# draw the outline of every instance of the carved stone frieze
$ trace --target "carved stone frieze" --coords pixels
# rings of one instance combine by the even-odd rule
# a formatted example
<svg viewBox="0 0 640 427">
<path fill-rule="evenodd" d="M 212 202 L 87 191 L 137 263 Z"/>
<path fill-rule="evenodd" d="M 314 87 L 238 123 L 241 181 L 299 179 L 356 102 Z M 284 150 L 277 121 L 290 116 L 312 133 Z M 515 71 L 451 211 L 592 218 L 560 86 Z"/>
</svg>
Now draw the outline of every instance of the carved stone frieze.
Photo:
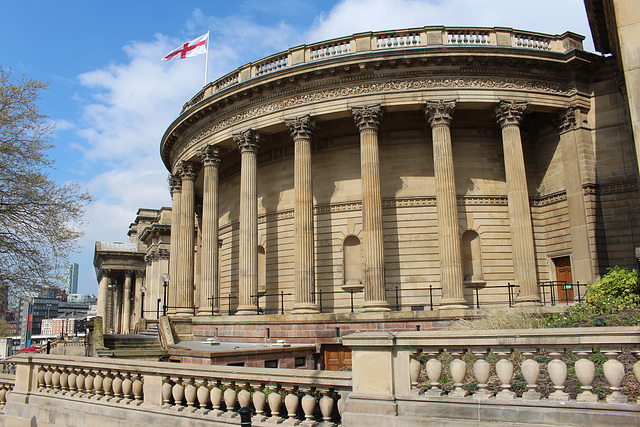
<svg viewBox="0 0 640 427">
<path fill-rule="evenodd" d="M 377 131 L 378 128 L 383 117 L 383 110 L 380 104 L 376 104 L 360 107 L 352 107 L 351 110 L 356 125 L 360 131 L 369 130 Z"/>
<path fill-rule="evenodd" d="M 233 140 L 237 145 L 240 152 L 250 152 L 257 153 L 259 149 L 262 138 L 261 133 L 251 129 L 247 130 L 233 135 Z"/>
<path fill-rule="evenodd" d="M 349 85 L 334 86 L 308 93 L 308 88 L 300 89 L 303 93 L 286 96 L 281 99 L 272 101 L 262 100 L 255 100 L 238 113 L 232 114 L 227 110 L 222 110 L 217 116 L 213 116 L 213 122 L 190 136 L 177 147 L 172 150 L 171 157 L 178 158 L 188 150 L 210 136 L 237 123 L 292 107 L 329 100 L 362 95 L 390 92 L 404 92 L 443 88 L 477 88 L 514 90 L 521 90 L 563 95 L 574 93 L 577 89 L 574 82 L 568 84 L 543 81 L 512 78 L 468 77 L 431 77 L 420 79 L 394 79 L 383 82 L 358 83 Z"/>
<path fill-rule="evenodd" d="M 450 126 L 457 101 L 453 100 L 448 101 L 442 100 L 437 101 L 428 101 L 425 106 L 424 113 L 429 123 L 432 127 L 439 126 Z"/>
<path fill-rule="evenodd" d="M 294 140 L 298 138 L 303 138 L 310 139 L 312 138 L 316 128 L 316 123 L 314 119 L 309 115 L 304 116 L 291 119 L 285 119 L 285 124 L 291 135 Z"/>
<path fill-rule="evenodd" d="M 509 101 L 502 100 L 494 109 L 494 115 L 501 128 L 507 126 L 519 126 L 523 116 L 527 108 L 527 102 Z"/>
</svg>

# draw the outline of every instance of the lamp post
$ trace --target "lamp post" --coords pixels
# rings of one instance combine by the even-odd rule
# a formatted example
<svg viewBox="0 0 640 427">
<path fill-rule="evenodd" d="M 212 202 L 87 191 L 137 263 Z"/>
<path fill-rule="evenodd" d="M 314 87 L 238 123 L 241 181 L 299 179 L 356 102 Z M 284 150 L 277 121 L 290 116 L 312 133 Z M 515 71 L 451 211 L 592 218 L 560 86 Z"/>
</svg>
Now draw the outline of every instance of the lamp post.
<svg viewBox="0 0 640 427">
<path fill-rule="evenodd" d="M 164 273 L 161 277 L 161 281 L 163 282 L 163 316 L 167 316 L 167 300 L 168 284 L 170 280 L 170 277 L 168 273 Z"/>
<path fill-rule="evenodd" d="M 146 288 L 143 284 L 140 289 L 141 295 L 141 310 L 140 317 L 143 318 L 144 318 L 144 300 L 146 292 Z"/>
</svg>

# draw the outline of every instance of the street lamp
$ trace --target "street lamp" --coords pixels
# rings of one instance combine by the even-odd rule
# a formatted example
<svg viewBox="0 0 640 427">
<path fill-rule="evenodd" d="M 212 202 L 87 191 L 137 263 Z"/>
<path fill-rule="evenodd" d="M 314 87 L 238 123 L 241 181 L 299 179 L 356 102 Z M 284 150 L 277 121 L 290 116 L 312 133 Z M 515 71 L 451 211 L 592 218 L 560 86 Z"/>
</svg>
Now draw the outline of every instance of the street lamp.
<svg viewBox="0 0 640 427">
<path fill-rule="evenodd" d="M 147 288 L 146 290 L 146 288 L 143 284 L 140 289 L 141 295 L 141 310 L 140 317 L 143 318 L 144 318 L 144 300 Z"/>
<path fill-rule="evenodd" d="M 163 282 L 164 299 L 163 304 L 163 316 L 167 316 L 167 295 L 168 289 L 167 291 L 168 284 L 170 280 L 170 277 L 168 273 L 164 273 L 161 277 L 161 281 Z"/>
</svg>

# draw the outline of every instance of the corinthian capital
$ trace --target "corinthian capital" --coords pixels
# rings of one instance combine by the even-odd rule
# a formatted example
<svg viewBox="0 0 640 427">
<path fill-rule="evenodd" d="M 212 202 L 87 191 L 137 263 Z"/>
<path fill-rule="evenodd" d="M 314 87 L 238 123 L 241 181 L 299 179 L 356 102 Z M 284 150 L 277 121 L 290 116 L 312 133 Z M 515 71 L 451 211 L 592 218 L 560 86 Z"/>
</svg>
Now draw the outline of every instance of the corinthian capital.
<svg viewBox="0 0 640 427">
<path fill-rule="evenodd" d="M 187 179 L 188 180 L 193 180 L 196 178 L 199 171 L 199 166 L 192 162 L 182 161 L 181 160 L 179 170 L 180 168 L 180 175 L 183 180 Z"/>
<path fill-rule="evenodd" d="M 352 107 L 351 110 L 354 120 L 360 131 L 367 130 L 377 130 L 383 117 L 383 110 L 380 104 L 361 107 Z"/>
<path fill-rule="evenodd" d="M 575 129 L 577 124 L 576 113 L 574 107 L 569 107 L 560 114 L 557 121 L 557 125 L 560 133 L 570 130 Z"/>
<path fill-rule="evenodd" d="M 233 135 L 233 140 L 238 144 L 238 149 L 242 152 L 250 152 L 257 153 L 260 147 L 260 143 L 262 138 L 261 134 L 251 129 L 247 130 Z"/>
<path fill-rule="evenodd" d="M 180 192 L 181 190 L 181 185 L 182 183 L 179 174 L 168 175 L 168 182 L 170 187 L 171 195 L 175 192 Z"/>
<path fill-rule="evenodd" d="M 316 123 L 314 119 L 309 115 L 304 116 L 291 119 L 285 119 L 285 124 L 291 135 L 294 140 L 298 138 L 304 138 L 311 139 L 313 135 L 316 128 Z"/>
<path fill-rule="evenodd" d="M 520 123 L 527 108 L 527 102 L 507 101 L 502 100 L 494 109 L 494 116 L 501 128 L 511 125 L 518 126 Z"/>
<path fill-rule="evenodd" d="M 221 159 L 221 149 L 217 146 L 212 145 L 208 145 L 201 149 L 198 153 L 198 157 L 199 156 L 204 166 L 219 166 Z"/>
<path fill-rule="evenodd" d="M 456 104 L 456 100 L 450 100 L 448 101 L 442 100 L 436 101 L 428 101 L 425 106 L 424 113 L 431 127 L 442 125 L 450 126 L 452 120 L 452 116 L 455 110 Z"/>
</svg>

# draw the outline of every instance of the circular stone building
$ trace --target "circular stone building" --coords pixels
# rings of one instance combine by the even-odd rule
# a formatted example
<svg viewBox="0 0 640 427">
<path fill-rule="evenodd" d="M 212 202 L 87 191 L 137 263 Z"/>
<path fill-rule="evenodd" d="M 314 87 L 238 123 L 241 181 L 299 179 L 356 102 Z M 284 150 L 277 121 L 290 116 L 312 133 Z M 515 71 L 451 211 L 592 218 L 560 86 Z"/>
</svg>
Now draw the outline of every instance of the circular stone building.
<svg viewBox="0 0 640 427">
<path fill-rule="evenodd" d="M 639 244 L 637 170 L 625 99 L 613 59 L 582 51 L 582 36 L 570 33 L 555 36 L 503 28 L 425 28 L 359 34 L 295 48 L 243 66 L 204 87 L 182 110 L 163 136 L 160 152 L 170 177 L 172 200 L 167 313 L 176 319 L 190 317 L 194 330 L 224 319 L 208 317 L 217 314 L 243 316 L 242 324 L 263 321 L 241 315 L 286 314 L 286 322 L 330 322 L 322 316 L 354 312 L 369 321 L 386 321 L 402 312 L 399 321 L 418 320 L 429 312 L 445 316 L 463 309 L 502 304 L 534 305 L 555 298 L 571 300 L 587 289 L 576 284 L 592 283 L 609 265 L 635 266 L 634 247 Z M 147 290 L 162 294 L 162 282 L 146 279 Z M 155 298 L 148 298 L 146 310 L 155 310 Z"/>
</svg>

